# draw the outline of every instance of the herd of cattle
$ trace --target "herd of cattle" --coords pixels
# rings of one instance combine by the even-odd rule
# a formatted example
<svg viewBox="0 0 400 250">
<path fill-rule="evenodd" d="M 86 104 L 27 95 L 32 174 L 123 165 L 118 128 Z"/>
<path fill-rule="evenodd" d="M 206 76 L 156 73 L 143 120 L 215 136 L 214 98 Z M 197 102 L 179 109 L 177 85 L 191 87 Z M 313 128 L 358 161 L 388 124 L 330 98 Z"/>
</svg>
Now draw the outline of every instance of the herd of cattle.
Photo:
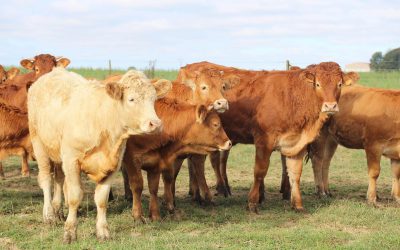
<svg viewBox="0 0 400 250">
<path fill-rule="evenodd" d="M 256 149 L 253 184 L 248 196 L 248 210 L 256 213 L 258 205 L 264 200 L 264 178 L 267 174 L 271 153 L 278 150 L 282 156 L 282 197 L 290 199 L 293 209 L 303 211 L 300 184 L 304 155 L 312 160 L 317 195 L 330 195 L 328 182 L 329 164 L 339 143 L 347 148 L 364 149 L 367 157 L 369 182 L 367 197 L 369 203 L 376 204 L 376 181 L 380 172 L 380 160 L 382 155 L 390 158 L 393 174 L 392 196 L 400 204 L 400 91 L 369 88 L 358 85 L 358 73 L 344 73 L 335 62 L 325 62 L 303 68 L 294 67 L 286 71 L 250 71 L 204 62 L 190 64 L 182 67 L 176 80 L 148 79 L 142 72 L 131 70 L 122 75 L 112 76 L 103 81 L 89 80 L 65 69 L 71 61 L 65 58 L 42 54 L 32 59 L 23 59 L 20 64 L 30 72 L 21 75 L 16 68 L 6 70 L 0 66 L 0 161 L 12 154 L 22 156 L 22 175 L 29 175 L 28 158 L 36 160 L 39 168 L 38 181 L 44 195 L 43 220 L 48 223 L 63 219 L 62 196 L 69 209 L 64 228 L 64 242 L 69 243 L 77 239 L 77 211 L 83 196 L 80 173 L 84 172 L 97 184 L 94 197 L 97 208 L 96 232 L 99 239 L 104 240 L 110 237 L 106 216 L 107 203 L 113 178 L 121 167 L 123 173 L 126 198 L 133 199 L 132 214 L 135 220 L 144 220 L 141 197 L 143 188 L 142 169 L 146 171 L 150 195 L 149 212 L 151 220 L 160 220 L 160 215 L 157 194 L 161 174 L 164 182 L 164 199 L 168 212 L 174 213 L 175 181 L 184 159 L 188 160 L 190 176 L 190 192 L 197 201 L 211 202 L 212 196 L 204 177 L 204 163 L 208 154 L 216 176 L 218 193 L 227 196 L 231 193 L 226 170 L 230 147 L 238 143 L 254 144 Z M 0 177 L 5 177 L 0 164 Z"/>
</svg>

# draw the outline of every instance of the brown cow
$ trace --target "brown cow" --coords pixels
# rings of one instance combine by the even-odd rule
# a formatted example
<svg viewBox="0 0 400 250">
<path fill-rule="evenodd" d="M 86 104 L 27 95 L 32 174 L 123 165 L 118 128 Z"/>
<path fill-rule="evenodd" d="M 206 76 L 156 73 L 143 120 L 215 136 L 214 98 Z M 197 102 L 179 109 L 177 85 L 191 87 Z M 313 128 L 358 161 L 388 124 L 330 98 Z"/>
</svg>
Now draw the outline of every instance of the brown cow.
<svg viewBox="0 0 400 250">
<path fill-rule="evenodd" d="M 376 205 L 377 198 L 376 183 L 378 177 L 380 173 L 380 162 L 382 155 L 390 159 L 392 168 L 393 175 L 392 196 L 400 204 L 400 131 L 399 127 L 400 117 L 398 110 L 400 105 L 400 90 L 388 90 L 373 88 L 369 88 L 356 85 L 354 86 L 347 86 L 343 88 L 339 106 L 340 111 L 331 118 L 329 122 L 324 128 L 320 136 L 311 146 L 311 157 L 313 166 L 316 189 L 318 194 L 324 196 L 330 194 L 328 180 L 329 165 L 338 145 L 339 144 L 345 147 L 355 149 L 364 149 L 367 157 L 369 183 L 367 195 L 368 202 Z"/>
<path fill-rule="evenodd" d="M 14 78 L 19 73 L 19 69 L 18 69 L 14 67 L 10 69 L 7 71 L 4 69 L 2 65 L 0 65 L 0 84 L 4 83 L 8 80 L 10 80 Z"/>
<path fill-rule="evenodd" d="M 232 145 L 221 125 L 220 119 L 215 111 L 208 111 L 205 105 L 197 106 L 181 102 L 177 103 L 175 99 L 163 98 L 162 100 L 158 100 L 155 105 L 156 112 L 163 123 L 163 130 L 161 134 L 157 135 L 149 135 L 133 136 L 128 140 L 126 150 L 124 157 L 124 162 L 129 177 L 130 185 L 134 198 L 132 212 L 133 218 L 144 220 L 141 203 L 141 196 L 143 188 L 143 181 L 141 173 L 142 168 L 147 171 L 148 182 L 150 193 L 150 216 L 152 220 L 158 220 L 160 216 L 158 205 L 157 196 L 160 173 L 163 172 L 164 185 L 165 191 L 164 195 L 168 211 L 173 213 L 174 207 L 172 190 L 173 174 L 173 162 L 180 154 L 195 153 L 206 154 L 211 151 L 229 149 Z"/>
<path fill-rule="evenodd" d="M 13 84 L 18 85 L 24 85 L 35 82 L 39 77 L 51 71 L 55 67 L 60 66 L 66 68 L 70 62 L 70 60 L 66 58 L 60 57 L 55 57 L 49 54 L 40 54 L 31 59 L 24 59 L 20 61 L 21 66 L 27 69 L 32 71 L 25 74 L 20 75 L 16 76 L 13 80 Z"/>
<path fill-rule="evenodd" d="M 27 89 L 41 76 L 51 71 L 55 67 L 59 66 L 62 67 L 66 67 L 70 62 L 68 58 L 57 57 L 47 54 L 41 54 L 34 57 L 34 59 L 24 59 L 19 63 L 25 68 L 33 71 L 20 75 L 14 75 L 19 70 L 10 70 L 6 73 L 10 72 L 9 77 L 5 82 L 5 83 L 0 89 L 0 98 L 6 103 L 22 110 L 26 110 L 26 103 Z M 22 156 L 21 172 L 23 176 L 29 176 L 28 156 L 31 155 L 29 150 L 25 147 L 27 143 L 25 139 L 20 142 L 22 146 L 14 146 L 19 143 L 13 142 L 12 146 L 4 146 L 7 153 L 3 152 L 1 159 L 5 158 L 9 155 L 17 154 Z M 8 145 L 8 141 L 5 141 L 3 145 Z M 12 147 L 13 149 L 8 150 L 8 147 Z M 7 129 L 7 127 L 2 127 L 2 129 Z M 6 113 L 2 114 L 6 116 Z M 16 141 L 19 138 L 15 138 Z"/>
<path fill-rule="evenodd" d="M 231 88 L 240 83 L 243 84 L 247 84 L 259 77 L 268 74 L 268 71 L 252 71 L 239 69 L 220 65 L 208 62 L 200 62 L 187 65 L 181 68 L 178 75 L 178 80 L 179 80 L 185 83 L 190 81 L 190 77 L 193 77 L 193 72 L 219 71 L 223 76 L 223 84 L 229 88 Z M 204 171 L 205 155 L 191 155 L 188 159 L 188 163 L 190 182 L 190 189 L 189 193 L 193 196 L 193 200 L 197 201 L 200 203 L 204 202 L 202 196 L 199 192 L 203 193 L 205 203 L 210 203 L 212 197 L 205 180 Z M 225 151 L 221 152 L 214 152 L 210 154 L 210 160 L 217 179 L 217 183 L 216 187 L 218 194 L 223 194 L 225 197 L 231 193 L 226 172 L 226 168 L 229 151 Z M 179 158 L 175 164 L 175 177 L 177 176 L 180 170 L 182 163 L 185 158 Z"/>
<path fill-rule="evenodd" d="M 6 158 L 10 155 L 15 155 L 15 154 L 23 156 L 22 167 L 21 171 L 23 175 L 29 174 L 29 169 L 27 159 L 27 155 L 32 155 L 33 151 L 29 135 L 27 112 L 26 110 L 27 109 L 23 110 L 18 107 L 10 105 L 0 100 L 0 122 L 2 125 L 0 128 L 0 160 L 4 160 Z M 4 174 L 3 169 L 1 162 L 0 163 L 0 177 L 4 178 Z M 21 94 L 18 92 L 24 92 L 26 97 L 26 90 L 21 91 L 16 91 L 17 94 Z"/>
<path fill-rule="evenodd" d="M 247 83 L 241 82 L 235 87 L 225 93 L 230 105 L 230 110 L 220 115 L 225 130 L 234 143 L 256 144 L 256 160 L 254 172 L 254 183 L 249 195 L 249 209 L 257 212 L 257 203 L 263 201 L 259 191 L 263 189 L 262 184 L 268 169 L 269 158 L 273 150 L 278 150 L 287 157 L 288 171 L 292 185 L 291 200 L 292 206 L 297 210 L 303 210 L 299 184 L 302 168 L 302 162 L 306 146 L 314 140 L 329 114 L 338 112 L 337 101 L 340 95 L 340 89 L 342 82 L 352 82 L 351 74 L 344 74 L 336 63 L 329 62 L 320 64 L 305 70 L 281 71 L 269 72 Z"/>
</svg>

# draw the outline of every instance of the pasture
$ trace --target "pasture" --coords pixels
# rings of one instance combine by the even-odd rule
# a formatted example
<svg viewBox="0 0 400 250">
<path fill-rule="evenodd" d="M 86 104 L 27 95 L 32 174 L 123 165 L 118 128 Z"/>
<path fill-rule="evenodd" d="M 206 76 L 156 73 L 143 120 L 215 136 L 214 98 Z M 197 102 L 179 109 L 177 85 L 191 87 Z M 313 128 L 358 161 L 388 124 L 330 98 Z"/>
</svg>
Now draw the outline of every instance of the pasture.
<svg viewBox="0 0 400 250">
<path fill-rule="evenodd" d="M 383 157 L 381 172 L 378 182 L 379 207 L 373 207 L 367 204 L 365 199 L 368 183 L 367 167 L 364 152 L 360 150 L 351 150 L 340 147 L 332 161 L 330 176 L 330 185 L 334 198 L 318 199 L 314 194 L 314 184 L 310 162 L 304 166 L 301 182 L 301 187 L 306 213 L 296 213 L 290 207 L 289 202 L 282 200 L 279 192 L 281 171 L 280 155 L 274 152 L 266 179 L 266 200 L 263 204 L 258 215 L 249 214 L 245 209 L 247 202 L 247 194 L 253 180 L 254 149 L 252 145 L 237 145 L 231 152 L 228 164 L 228 173 L 233 195 L 227 198 L 221 197 L 214 197 L 215 206 L 202 207 L 192 201 L 188 195 L 188 170 L 184 166 L 177 180 L 176 214 L 172 216 L 166 214 L 164 209 L 161 210 L 163 219 L 161 222 L 135 223 L 131 216 L 131 204 L 123 199 L 122 177 L 119 175 L 113 190 L 116 199 L 109 203 L 108 218 L 112 240 L 104 243 L 98 243 L 95 236 L 95 222 L 96 210 L 93 200 L 93 185 L 84 176 L 85 195 L 79 212 L 78 241 L 70 245 L 62 245 L 63 224 L 49 225 L 42 224 L 42 212 L 43 196 L 36 179 L 37 171 L 36 163 L 31 162 L 31 178 L 20 177 L 20 159 L 15 157 L 3 162 L 6 178 L 0 181 L 0 249 L 129 249 L 133 248 L 146 249 L 210 249 L 223 248 L 236 249 L 240 248 L 319 249 L 335 248 L 346 249 L 374 249 L 378 248 L 397 249 L 400 245 L 400 206 L 391 200 L 390 194 L 392 181 L 389 161 Z M 361 73 L 361 83 L 369 86 L 400 89 L 400 72 Z M 108 70 L 70 69 L 85 76 L 102 79 L 108 74 Z M 214 192 L 215 182 L 214 174 L 207 159 L 206 171 L 208 184 Z M 156 71 L 156 77 L 174 79 L 178 71 Z M 147 184 L 145 182 L 144 208 L 147 215 L 148 201 Z M 159 196 L 161 201 L 163 190 L 161 182 Z"/>
</svg>

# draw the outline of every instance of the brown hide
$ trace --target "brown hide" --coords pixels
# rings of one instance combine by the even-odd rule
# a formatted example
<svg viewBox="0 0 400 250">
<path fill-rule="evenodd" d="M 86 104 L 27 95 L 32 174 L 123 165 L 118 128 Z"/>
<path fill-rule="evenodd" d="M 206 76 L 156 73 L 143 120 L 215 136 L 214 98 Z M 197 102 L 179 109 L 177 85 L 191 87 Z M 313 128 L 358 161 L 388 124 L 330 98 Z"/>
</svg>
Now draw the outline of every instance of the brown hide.
<svg viewBox="0 0 400 250">
<path fill-rule="evenodd" d="M 400 157 L 400 90 L 389 90 L 363 87 L 358 85 L 345 87 L 342 89 L 341 98 L 339 102 L 339 107 L 340 111 L 331 118 L 323 133 L 319 139 L 311 145 L 311 157 L 313 165 L 316 188 L 317 193 L 321 195 L 329 195 L 328 178 L 330 160 L 333 156 L 337 146 L 339 144 L 348 148 L 358 149 L 362 149 L 366 150 L 369 178 L 369 186 L 367 196 L 369 202 L 376 203 L 376 181 L 379 175 L 380 169 L 380 159 L 382 155 L 391 159 L 394 178 L 392 190 L 392 194 L 397 201 L 400 202 L 400 167 L 399 163 Z"/>
</svg>

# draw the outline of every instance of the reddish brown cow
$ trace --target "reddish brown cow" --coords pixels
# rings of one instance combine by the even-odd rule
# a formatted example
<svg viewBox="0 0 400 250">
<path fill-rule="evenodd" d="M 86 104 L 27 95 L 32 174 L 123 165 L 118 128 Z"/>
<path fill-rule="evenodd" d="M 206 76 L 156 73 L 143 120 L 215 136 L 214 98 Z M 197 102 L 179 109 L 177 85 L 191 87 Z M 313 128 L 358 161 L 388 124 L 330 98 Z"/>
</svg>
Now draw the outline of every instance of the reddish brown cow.
<svg viewBox="0 0 400 250">
<path fill-rule="evenodd" d="M 193 77 L 193 72 L 219 71 L 223 76 L 222 81 L 228 88 L 232 88 L 238 84 L 247 84 L 259 77 L 268 74 L 268 71 L 252 71 L 239 69 L 231 67 L 227 67 L 207 62 L 200 62 L 187 65 L 181 68 L 178 75 L 178 79 L 184 82 L 190 81 L 190 77 Z M 190 189 L 189 193 L 193 195 L 193 199 L 199 202 L 203 202 L 202 196 L 207 204 L 211 201 L 211 194 L 209 191 L 204 175 L 204 169 L 205 155 L 191 155 L 188 159 L 188 163 L 190 182 Z M 226 196 L 231 194 L 230 188 L 226 172 L 227 161 L 229 153 L 229 151 L 225 151 L 221 152 L 214 152 L 210 154 L 210 160 L 217 179 L 217 183 L 216 187 L 218 194 L 222 194 Z M 180 170 L 182 163 L 185 158 L 179 158 L 175 164 L 175 177 L 177 176 Z"/>
<path fill-rule="evenodd" d="M 392 195 L 395 200 L 400 204 L 400 133 L 399 126 L 400 116 L 399 112 L 400 100 L 400 90 L 388 90 L 373 88 L 369 88 L 357 85 L 353 86 L 347 86 L 343 88 L 339 106 L 340 111 L 332 117 L 318 138 L 311 146 L 311 156 L 317 193 L 322 196 L 330 195 L 328 177 L 330 162 L 339 144 L 345 147 L 355 149 L 364 149 L 367 157 L 369 183 L 367 195 L 368 202 L 375 205 L 377 200 L 376 182 L 380 172 L 380 162 L 382 155 L 390 159 L 393 174 Z"/>
<path fill-rule="evenodd" d="M 34 59 L 24 59 L 19 63 L 25 68 L 33 71 L 25 74 L 12 76 L 17 71 L 13 70 L 11 75 L 0 88 L 0 100 L 9 105 L 10 105 L 20 110 L 26 110 L 27 89 L 41 76 L 51 71 L 55 66 L 65 67 L 71 62 L 66 58 L 57 57 L 47 54 L 42 54 L 34 57 Z M 29 176 L 28 156 L 31 155 L 31 148 L 30 141 L 18 134 L 15 129 L 9 130 L 8 126 L 3 126 L 2 128 L 5 134 L 9 133 L 13 135 L 13 140 L 12 142 L 7 139 L 0 138 L 1 145 L 0 150 L 3 150 L 0 159 L 3 159 L 10 155 L 21 155 L 22 157 L 21 171 L 23 176 Z M 2 112 L 3 119 L 14 119 L 5 112 Z M 25 133 L 21 127 L 21 134 Z"/>
<path fill-rule="evenodd" d="M 182 103 L 184 102 L 177 103 L 175 99 L 164 98 L 157 101 L 155 107 L 157 114 L 163 122 L 163 130 L 161 134 L 157 135 L 145 135 L 132 137 L 128 140 L 124 157 L 124 163 L 129 177 L 130 185 L 134 197 L 132 214 L 135 219 L 143 219 L 143 213 L 141 203 L 141 196 L 143 188 L 143 181 L 141 173 L 141 168 L 147 171 L 148 182 L 150 193 L 150 216 L 152 220 L 158 220 L 160 217 L 157 198 L 158 186 L 161 171 L 163 174 L 165 193 L 164 194 L 168 211 L 173 213 L 174 207 L 172 190 L 173 174 L 173 162 L 180 154 L 195 153 L 206 154 L 211 151 L 229 149 L 232 145 L 221 125 L 220 119 L 215 111 L 208 111 L 205 105 L 198 106 Z"/>
<path fill-rule="evenodd" d="M 27 111 L 23 110 L 18 107 L 10 105 L 0 98 L 0 122 L 2 125 L 0 128 L 0 161 L 5 159 L 10 155 L 15 155 L 15 154 L 23 156 L 22 167 L 21 171 L 23 175 L 29 174 L 29 169 L 27 160 L 27 156 L 33 154 L 31 142 L 29 136 L 28 124 Z M 17 89 L 15 90 L 9 90 L 10 92 L 14 92 L 15 96 L 21 95 L 21 94 L 26 96 L 26 90 Z M 4 174 L 3 169 L 1 162 L 0 163 L 0 177 L 4 178 Z M 2 95 L 4 92 L 2 90 Z M 8 96 L 12 96 L 11 94 Z"/>
<path fill-rule="evenodd" d="M 70 60 L 66 58 L 59 57 L 55 57 L 51 55 L 47 54 L 41 54 L 36 56 L 32 59 L 24 59 L 20 61 L 21 66 L 27 69 L 32 71 L 25 74 L 20 75 L 16 76 L 13 80 L 13 84 L 18 85 L 24 85 L 35 82 L 39 77 L 51 71 L 55 66 L 67 67 L 70 62 Z"/>
<path fill-rule="evenodd" d="M 292 207 L 298 210 L 303 210 L 299 184 L 302 168 L 302 162 L 306 146 L 314 140 L 329 114 L 338 112 L 337 102 L 339 98 L 341 83 L 352 81 L 351 74 L 344 74 L 336 63 L 329 62 L 320 64 L 305 70 L 279 71 L 269 72 L 248 83 L 241 82 L 235 87 L 225 93 L 230 105 L 230 110 L 220 115 L 225 130 L 234 143 L 254 143 L 256 147 L 256 161 L 254 171 L 254 183 L 249 194 L 249 209 L 257 212 L 257 203 L 263 201 L 259 191 L 262 187 L 263 181 L 268 169 L 269 158 L 273 150 L 278 150 L 287 157 L 288 172 L 292 186 L 291 199 Z"/>
<path fill-rule="evenodd" d="M 0 65 L 0 84 L 4 83 L 8 80 L 10 80 L 14 78 L 19 73 L 19 69 L 18 69 L 14 67 L 10 69 L 7 71 L 4 69 L 2 65 Z"/>
</svg>

